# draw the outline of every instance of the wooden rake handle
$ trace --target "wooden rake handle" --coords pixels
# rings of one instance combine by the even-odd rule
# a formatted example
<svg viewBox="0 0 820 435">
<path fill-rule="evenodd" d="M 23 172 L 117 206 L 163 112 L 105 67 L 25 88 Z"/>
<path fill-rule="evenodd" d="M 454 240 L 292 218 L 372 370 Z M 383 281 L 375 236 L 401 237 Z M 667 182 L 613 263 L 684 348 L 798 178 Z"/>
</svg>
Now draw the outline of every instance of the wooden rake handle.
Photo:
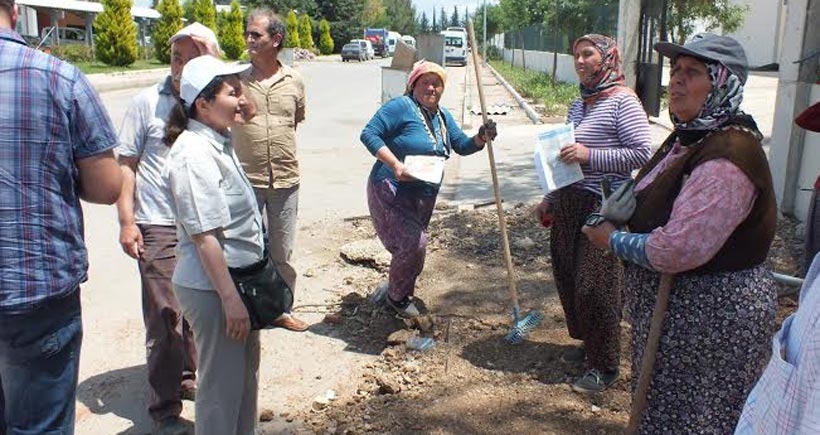
<svg viewBox="0 0 820 435">
<path fill-rule="evenodd" d="M 507 271 L 507 282 L 513 309 L 517 316 L 520 309 L 510 249 L 505 216 L 503 208 L 501 195 L 496 168 L 493 148 L 491 138 L 486 137 L 486 144 L 490 165 L 495 201 L 502 240 L 504 255 Z M 488 119 L 480 71 L 479 68 L 480 65 L 478 55 L 473 23 L 471 18 L 468 21 L 468 30 L 473 62 L 473 66 L 475 73 L 482 115 L 482 124 L 486 123 Z"/>
<path fill-rule="evenodd" d="M 663 321 L 667 308 L 674 279 L 674 274 L 661 274 L 656 301 L 651 322 L 649 334 L 642 358 L 638 382 L 633 398 L 631 412 L 626 435 L 637 435 L 639 425 L 643 411 L 646 405 L 648 391 L 651 381 L 663 325 Z"/>
</svg>

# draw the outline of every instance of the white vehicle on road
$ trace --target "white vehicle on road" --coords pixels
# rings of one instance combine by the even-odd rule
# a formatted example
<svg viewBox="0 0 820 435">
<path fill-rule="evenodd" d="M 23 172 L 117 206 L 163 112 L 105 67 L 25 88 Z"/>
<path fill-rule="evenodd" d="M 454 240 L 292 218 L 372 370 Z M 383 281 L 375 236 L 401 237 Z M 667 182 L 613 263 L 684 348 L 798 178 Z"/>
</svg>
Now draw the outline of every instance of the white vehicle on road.
<svg viewBox="0 0 820 435">
<path fill-rule="evenodd" d="M 445 40 L 445 63 L 456 63 L 466 67 L 467 61 L 467 38 L 465 33 L 460 31 L 452 31 L 446 30 L 441 32 Z"/>
<path fill-rule="evenodd" d="M 395 53 L 397 41 L 402 37 L 398 32 L 390 31 L 389 30 L 387 40 L 387 47 L 388 53 L 391 57 Z"/>
<path fill-rule="evenodd" d="M 402 35 L 401 38 L 402 41 L 411 47 L 415 49 L 416 47 L 416 40 L 413 36 L 407 35 Z"/>
</svg>

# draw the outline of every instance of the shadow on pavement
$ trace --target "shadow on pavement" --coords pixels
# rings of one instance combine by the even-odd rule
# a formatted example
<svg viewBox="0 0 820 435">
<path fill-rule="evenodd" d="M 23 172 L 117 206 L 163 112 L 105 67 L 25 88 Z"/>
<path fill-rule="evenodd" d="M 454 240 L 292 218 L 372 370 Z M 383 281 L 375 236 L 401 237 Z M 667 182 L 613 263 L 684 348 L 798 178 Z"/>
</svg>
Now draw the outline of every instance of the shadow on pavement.
<svg viewBox="0 0 820 435">
<path fill-rule="evenodd" d="M 151 433 L 152 422 L 147 411 L 148 399 L 146 365 L 139 365 L 114 370 L 91 377 L 79 384 L 77 390 L 77 399 L 88 408 L 91 413 L 99 415 L 112 414 L 132 422 L 133 426 L 118 435 L 142 435 Z"/>
</svg>

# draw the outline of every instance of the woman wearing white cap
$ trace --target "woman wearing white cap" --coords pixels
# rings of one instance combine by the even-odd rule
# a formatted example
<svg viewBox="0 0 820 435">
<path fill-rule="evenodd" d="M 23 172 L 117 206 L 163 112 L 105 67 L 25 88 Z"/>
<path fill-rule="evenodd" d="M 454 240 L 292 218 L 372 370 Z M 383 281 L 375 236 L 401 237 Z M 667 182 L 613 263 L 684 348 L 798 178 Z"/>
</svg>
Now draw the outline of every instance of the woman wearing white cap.
<svg viewBox="0 0 820 435">
<path fill-rule="evenodd" d="M 242 93 L 238 73 L 247 69 L 247 65 L 230 66 L 211 56 L 203 56 L 192 60 L 184 67 L 181 78 L 180 95 L 183 104 L 175 108 L 167 125 L 165 143 L 171 147 L 165 169 L 172 196 L 178 234 L 177 261 L 172 280 L 175 294 L 194 331 L 199 369 L 195 429 L 197 435 L 250 435 L 255 431 L 259 357 L 259 332 L 250 330 L 249 314 L 231 278 L 228 267 L 243 267 L 263 261 L 264 247 L 261 219 L 252 189 L 242 170 L 231 145 L 229 129 L 243 122 L 243 109 L 247 103 Z"/>
</svg>

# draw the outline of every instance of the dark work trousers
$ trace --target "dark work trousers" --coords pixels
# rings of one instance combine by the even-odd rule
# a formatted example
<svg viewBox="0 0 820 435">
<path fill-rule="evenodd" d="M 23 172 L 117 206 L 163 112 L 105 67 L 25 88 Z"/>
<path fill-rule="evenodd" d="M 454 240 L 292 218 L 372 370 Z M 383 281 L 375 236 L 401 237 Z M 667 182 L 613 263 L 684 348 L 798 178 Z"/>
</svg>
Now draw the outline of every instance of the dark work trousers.
<svg viewBox="0 0 820 435">
<path fill-rule="evenodd" d="M 180 306 L 175 297 L 171 280 L 175 265 L 175 247 L 177 243 L 176 226 L 138 225 L 143 235 L 144 250 L 142 259 L 138 262 L 142 283 L 143 316 L 146 329 L 147 368 L 150 391 L 149 413 L 154 420 L 158 421 L 171 417 L 179 416 L 182 410 L 181 393 L 183 388 L 195 388 L 196 352 L 191 328 L 183 318 Z"/>
<path fill-rule="evenodd" d="M 385 247 L 392 255 L 389 273 L 389 287 L 388 294 L 392 300 L 399 301 L 414 294 L 416 281 L 424 266 L 428 236 L 427 231 L 437 197 L 420 195 L 412 191 L 405 191 L 392 185 L 388 179 L 375 182 L 368 182 L 367 189 L 368 204 L 373 224 L 379 238 Z"/>
</svg>

